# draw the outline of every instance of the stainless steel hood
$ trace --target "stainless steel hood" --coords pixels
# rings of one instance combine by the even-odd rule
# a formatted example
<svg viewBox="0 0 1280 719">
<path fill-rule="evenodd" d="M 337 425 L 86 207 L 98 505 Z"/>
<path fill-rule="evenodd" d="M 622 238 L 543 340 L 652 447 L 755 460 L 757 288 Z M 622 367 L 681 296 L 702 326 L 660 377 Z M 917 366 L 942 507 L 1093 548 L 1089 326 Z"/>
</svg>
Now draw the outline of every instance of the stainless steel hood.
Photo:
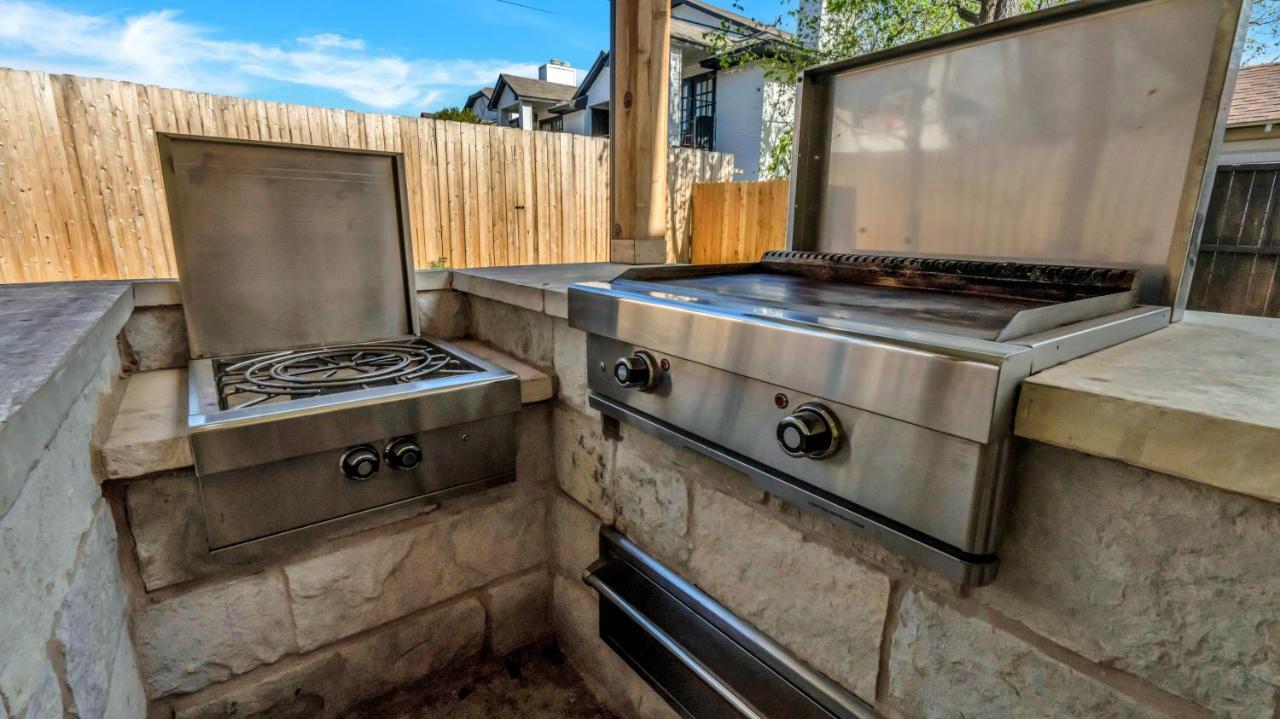
<svg viewBox="0 0 1280 719">
<path fill-rule="evenodd" d="M 1243 0 L 1084 0 L 1049 10 L 806 71 L 800 84 L 789 249 L 843 253 L 869 252 L 1017 260 L 1027 262 L 1136 268 L 1144 273 L 1141 301 L 1183 307 L 1217 145 L 1221 135 L 1248 12 Z"/>
<path fill-rule="evenodd" d="M 403 158 L 396 154 L 169 135 L 160 136 L 159 145 L 192 357 L 204 358 L 417 335 L 418 330 L 410 237 L 403 197 Z"/>
</svg>

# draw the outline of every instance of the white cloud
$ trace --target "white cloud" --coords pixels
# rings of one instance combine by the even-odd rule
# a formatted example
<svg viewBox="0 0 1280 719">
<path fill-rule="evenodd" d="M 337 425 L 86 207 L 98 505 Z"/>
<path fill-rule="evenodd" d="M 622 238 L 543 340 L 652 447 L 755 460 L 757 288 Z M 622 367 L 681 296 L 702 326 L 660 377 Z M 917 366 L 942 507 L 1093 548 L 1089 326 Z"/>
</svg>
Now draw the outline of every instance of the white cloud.
<svg viewBox="0 0 1280 719">
<path fill-rule="evenodd" d="M 499 71 L 530 75 L 535 66 L 499 60 L 480 60 L 407 58 L 367 51 L 364 40 L 328 32 L 299 38 L 292 44 L 268 45 L 215 38 L 203 28 L 181 21 L 177 12 L 169 10 L 119 17 L 81 14 L 31 2 L 0 0 L 0 65 L 121 79 L 184 89 L 230 94 L 247 93 L 264 80 L 302 85 L 340 92 L 353 100 L 376 109 L 416 111 L 429 108 L 445 94 L 492 83 Z"/>
</svg>

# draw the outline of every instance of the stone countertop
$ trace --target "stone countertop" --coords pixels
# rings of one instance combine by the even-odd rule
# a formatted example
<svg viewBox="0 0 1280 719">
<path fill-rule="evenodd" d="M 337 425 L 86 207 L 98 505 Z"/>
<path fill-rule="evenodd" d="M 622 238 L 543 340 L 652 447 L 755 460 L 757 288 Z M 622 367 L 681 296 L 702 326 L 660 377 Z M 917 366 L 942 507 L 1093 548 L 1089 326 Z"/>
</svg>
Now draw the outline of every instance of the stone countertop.
<svg viewBox="0 0 1280 719">
<path fill-rule="evenodd" d="M 1016 420 L 1016 433 L 1022 437 L 1099 456 L 1280 503 L 1280 320 L 1206 313 L 1188 312 L 1183 321 L 1151 334 L 1036 374 L 1023 385 Z"/>
<path fill-rule="evenodd" d="M 458 270 L 453 270 L 452 289 L 540 312 L 567 320 L 567 290 L 572 283 L 611 280 L 624 271 L 643 265 L 631 265 L 612 263 L 582 263 L 572 264 L 515 266 Z"/>
<path fill-rule="evenodd" d="M 115 351 L 115 338 L 127 320 L 134 304 L 130 282 L 70 282 L 0 286 L 0 471 L 0 516 L 4 515 L 15 500 L 29 472 L 61 424 L 67 412 L 109 352 Z"/>
<path fill-rule="evenodd" d="M 187 371 L 183 369 L 164 369 L 136 373 L 128 379 L 120 405 L 101 454 L 108 479 L 128 479 L 189 467 L 193 462 L 188 440 L 188 400 Z M 458 347 L 511 371 L 520 378 L 522 403 L 532 403 L 550 399 L 555 391 L 551 377 L 478 341 L 463 340 L 454 342 Z"/>
</svg>

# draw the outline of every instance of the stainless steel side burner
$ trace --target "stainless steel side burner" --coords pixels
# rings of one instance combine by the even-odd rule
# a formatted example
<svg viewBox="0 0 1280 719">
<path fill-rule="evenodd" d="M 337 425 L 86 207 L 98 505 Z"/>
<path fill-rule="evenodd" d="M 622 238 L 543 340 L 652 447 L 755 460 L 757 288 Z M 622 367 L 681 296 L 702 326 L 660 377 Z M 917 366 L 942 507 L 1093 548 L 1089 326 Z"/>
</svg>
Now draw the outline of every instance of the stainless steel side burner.
<svg viewBox="0 0 1280 719">
<path fill-rule="evenodd" d="M 159 140 L 192 357 L 189 369 L 189 437 L 203 500 L 210 550 L 223 553 L 260 540 L 301 537 L 390 508 L 424 504 L 515 479 L 515 413 L 521 408 L 517 376 L 446 342 L 419 337 L 401 155 L 166 135 Z"/>
</svg>

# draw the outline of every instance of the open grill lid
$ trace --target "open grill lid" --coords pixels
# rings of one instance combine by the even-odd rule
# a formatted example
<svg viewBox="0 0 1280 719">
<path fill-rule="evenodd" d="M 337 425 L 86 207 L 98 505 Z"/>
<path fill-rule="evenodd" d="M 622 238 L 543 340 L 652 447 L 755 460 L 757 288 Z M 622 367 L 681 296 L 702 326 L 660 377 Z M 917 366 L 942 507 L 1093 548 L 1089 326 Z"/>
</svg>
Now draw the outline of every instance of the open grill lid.
<svg viewBox="0 0 1280 719">
<path fill-rule="evenodd" d="M 1031 263 L 1124 267 L 1143 270 L 1142 301 L 1183 306 L 1213 172 L 1206 172 L 1217 152 L 1246 19 L 1241 0 L 1083 0 L 1060 7 L 805 71 L 801 80 L 788 248 L 829 253 L 884 253 L 1000 259 Z"/>
<path fill-rule="evenodd" d="M 218 357 L 322 345 L 391 339 L 418 334 L 414 277 L 403 180 L 403 158 L 399 154 L 286 145 L 165 134 L 158 139 L 192 357 Z"/>
</svg>

